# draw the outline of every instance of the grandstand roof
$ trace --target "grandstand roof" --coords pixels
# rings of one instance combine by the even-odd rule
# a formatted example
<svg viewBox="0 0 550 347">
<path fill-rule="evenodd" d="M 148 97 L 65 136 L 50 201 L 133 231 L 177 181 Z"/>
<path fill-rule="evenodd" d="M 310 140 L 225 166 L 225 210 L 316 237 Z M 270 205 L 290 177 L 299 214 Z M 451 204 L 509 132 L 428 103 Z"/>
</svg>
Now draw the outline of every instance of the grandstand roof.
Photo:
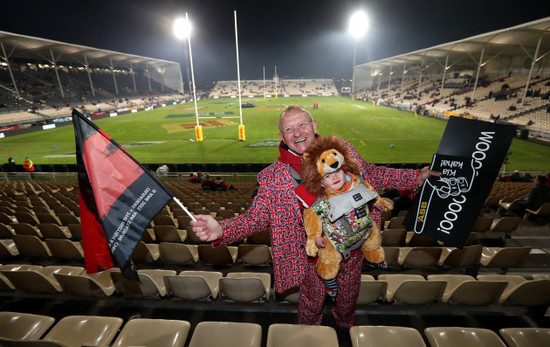
<svg viewBox="0 0 550 347">
<path fill-rule="evenodd" d="M 131 68 L 151 66 L 179 64 L 180 63 L 165 60 L 123 53 L 56 41 L 52 40 L 28 36 L 2 31 L 0 31 L 0 42 L 4 50 L 0 52 L 0 58 L 17 59 L 21 59 L 29 61 L 46 61 L 53 63 L 54 58 L 57 64 L 61 64 L 85 65 L 85 55 L 89 66 L 97 66 L 119 68 L 123 67 L 127 68 Z"/>
<path fill-rule="evenodd" d="M 542 19 L 500 30 L 494 31 L 412 52 L 359 65 L 355 68 L 382 70 L 394 66 L 408 66 L 420 65 L 424 66 L 436 63 L 440 68 L 444 67 L 446 57 L 449 56 L 449 64 L 453 64 L 458 61 L 462 64 L 476 66 L 480 61 L 479 53 L 484 49 L 483 62 L 496 58 L 523 55 L 533 58 L 540 41 L 540 46 L 537 55 L 538 59 L 550 53 L 550 16 Z M 466 22 L 458 25 L 468 25 Z"/>
</svg>

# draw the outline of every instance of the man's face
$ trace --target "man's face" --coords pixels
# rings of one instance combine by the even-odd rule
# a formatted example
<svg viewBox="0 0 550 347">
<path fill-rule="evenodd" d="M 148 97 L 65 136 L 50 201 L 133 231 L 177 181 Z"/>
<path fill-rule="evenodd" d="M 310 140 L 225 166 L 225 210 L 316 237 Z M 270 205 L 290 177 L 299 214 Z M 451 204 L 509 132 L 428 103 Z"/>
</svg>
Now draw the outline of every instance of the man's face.
<svg viewBox="0 0 550 347">
<path fill-rule="evenodd" d="M 280 121 L 280 125 L 281 131 L 278 135 L 288 147 L 294 152 L 299 155 L 303 154 L 314 140 L 317 129 L 316 120 L 312 121 L 307 113 L 306 113 L 298 109 L 290 112 L 285 112 Z"/>
</svg>

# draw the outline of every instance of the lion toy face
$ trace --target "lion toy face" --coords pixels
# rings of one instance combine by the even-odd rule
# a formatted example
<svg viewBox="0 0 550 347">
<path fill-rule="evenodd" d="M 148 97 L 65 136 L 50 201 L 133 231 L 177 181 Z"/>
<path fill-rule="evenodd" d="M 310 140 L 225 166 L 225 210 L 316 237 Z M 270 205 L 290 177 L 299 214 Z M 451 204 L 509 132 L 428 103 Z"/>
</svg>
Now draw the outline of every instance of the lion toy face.
<svg viewBox="0 0 550 347">
<path fill-rule="evenodd" d="M 326 196 L 327 193 L 321 184 L 322 178 L 326 175 L 341 169 L 348 173 L 356 175 L 360 175 L 359 167 L 355 160 L 350 157 L 347 146 L 343 140 L 333 136 L 327 137 L 318 137 L 303 156 L 302 171 L 302 183 L 308 191 L 315 195 Z"/>
</svg>

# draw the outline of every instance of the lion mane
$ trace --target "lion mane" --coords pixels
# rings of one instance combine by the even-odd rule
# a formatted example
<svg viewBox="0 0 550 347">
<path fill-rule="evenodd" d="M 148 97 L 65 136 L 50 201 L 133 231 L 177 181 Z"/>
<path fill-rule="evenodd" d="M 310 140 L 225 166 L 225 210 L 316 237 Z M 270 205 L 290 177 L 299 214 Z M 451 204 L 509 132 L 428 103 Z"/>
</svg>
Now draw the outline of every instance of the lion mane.
<svg viewBox="0 0 550 347">
<path fill-rule="evenodd" d="M 327 150 L 334 149 L 344 156 L 344 161 L 341 168 L 346 172 L 356 175 L 360 175 L 359 165 L 350 155 L 346 143 L 341 139 L 334 136 L 329 136 L 327 137 L 318 137 L 310 146 L 303 156 L 302 171 L 302 183 L 304 186 L 310 193 L 321 196 L 325 196 L 325 188 L 320 185 L 324 174 L 319 172 L 317 163 L 323 159 L 324 154 Z"/>
</svg>

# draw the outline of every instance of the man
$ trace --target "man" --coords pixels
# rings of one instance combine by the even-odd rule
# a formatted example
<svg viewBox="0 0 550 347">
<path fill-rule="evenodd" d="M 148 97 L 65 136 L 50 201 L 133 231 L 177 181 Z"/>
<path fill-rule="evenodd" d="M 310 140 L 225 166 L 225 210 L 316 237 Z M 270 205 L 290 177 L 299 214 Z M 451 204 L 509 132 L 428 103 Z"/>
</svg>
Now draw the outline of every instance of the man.
<svg viewBox="0 0 550 347">
<path fill-rule="evenodd" d="M 214 246 L 232 243 L 270 227 L 273 259 L 274 288 L 280 293 L 299 285 L 300 291 L 298 310 L 298 324 L 320 325 L 322 318 L 322 310 L 326 294 L 323 280 L 318 276 L 315 267 L 315 259 L 308 258 L 305 250 L 306 238 L 304 227 L 301 200 L 310 199 L 300 183 L 300 175 L 303 154 L 316 138 L 317 124 L 308 111 L 298 106 L 290 106 L 284 110 L 279 119 L 279 136 L 282 140 L 279 146 L 280 155 L 277 161 L 258 174 L 259 189 L 249 209 L 239 216 L 218 222 L 211 215 L 198 215 L 195 222 L 191 222 L 193 230 L 202 241 L 212 241 Z M 338 326 L 345 328 L 351 327 L 355 321 L 355 303 L 357 299 L 363 258 L 361 252 L 357 252 L 341 264 L 341 271 L 337 278 L 338 292 L 332 313 Z M 404 188 L 416 188 L 430 176 L 436 174 L 426 168 L 421 171 L 413 170 L 400 170 L 374 166 L 363 161 L 353 147 L 348 143 L 350 154 L 360 165 L 361 172 L 370 182 L 374 188 L 382 187 L 399 189 Z M 373 210 L 373 218 L 380 224 L 380 212 Z"/>
<path fill-rule="evenodd" d="M 522 217 L 526 214 L 526 209 L 535 210 L 539 208 L 545 203 L 550 201 L 550 187 L 547 183 L 546 177 L 542 175 L 538 175 L 535 179 L 533 187 L 531 189 L 527 200 L 518 202 L 518 207 L 516 212 L 518 216 Z"/>
</svg>

